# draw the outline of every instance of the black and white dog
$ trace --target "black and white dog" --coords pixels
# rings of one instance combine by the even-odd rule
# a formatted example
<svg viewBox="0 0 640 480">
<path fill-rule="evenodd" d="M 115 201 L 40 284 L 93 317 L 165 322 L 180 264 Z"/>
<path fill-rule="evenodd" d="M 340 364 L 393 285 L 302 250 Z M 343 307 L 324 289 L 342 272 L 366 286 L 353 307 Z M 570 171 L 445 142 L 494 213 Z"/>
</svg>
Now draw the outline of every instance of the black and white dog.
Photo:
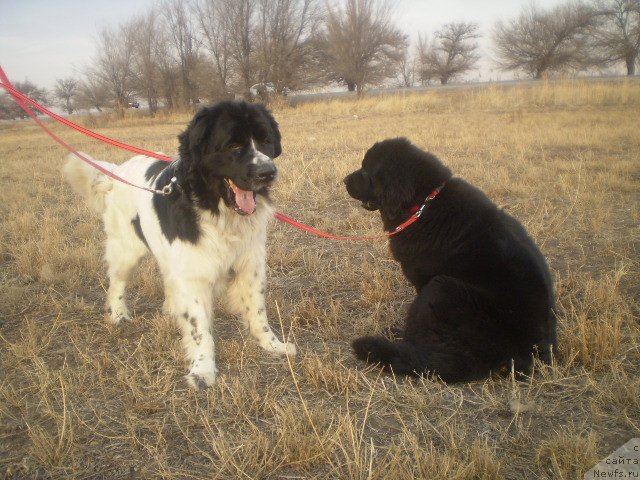
<svg viewBox="0 0 640 480">
<path fill-rule="evenodd" d="M 354 340 L 353 345 L 356 356 L 400 374 L 419 375 L 431 372 L 449 383 L 483 378 L 505 367 L 512 367 L 518 372 L 530 372 L 535 355 L 549 363 L 556 348 L 556 326 L 553 281 L 544 257 L 524 228 L 517 220 L 500 209 L 481 191 L 462 179 L 453 177 L 451 171 L 432 154 L 422 151 L 404 138 L 376 142 L 365 154 L 361 168 L 345 178 L 347 192 L 367 209 L 379 210 L 385 230 L 392 231 L 430 198 L 418 221 L 390 239 L 391 252 L 416 290 L 416 297 L 407 314 L 401 340 L 393 341 L 381 336 L 365 336 Z"/>
<path fill-rule="evenodd" d="M 125 284 L 131 271 L 149 250 L 156 257 L 163 279 L 165 294 L 164 311 L 174 315 L 182 332 L 184 349 L 191 366 L 187 379 L 192 388 L 204 388 L 213 384 L 217 372 L 214 355 L 214 342 L 211 332 L 214 299 L 224 297 L 231 312 L 240 315 L 261 347 L 273 353 L 295 355 L 294 344 L 280 342 L 268 324 L 264 299 L 266 272 L 266 226 L 273 214 L 267 191 L 276 178 L 277 170 L 273 161 L 281 152 L 281 138 L 277 123 L 265 107 L 241 102 L 222 102 L 199 111 L 179 138 L 179 158 L 171 164 L 139 155 L 120 165 L 100 162 L 102 166 L 132 183 L 158 189 L 171 185 L 173 189 L 169 195 L 154 194 L 117 182 L 72 156 L 63 168 L 66 179 L 102 215 L 106 237 L 106 259 L 108 266 L 109 285 L 107 305 L 111 321 L 116 324 L 131 317 L 124 299 Z"/>
</svg>

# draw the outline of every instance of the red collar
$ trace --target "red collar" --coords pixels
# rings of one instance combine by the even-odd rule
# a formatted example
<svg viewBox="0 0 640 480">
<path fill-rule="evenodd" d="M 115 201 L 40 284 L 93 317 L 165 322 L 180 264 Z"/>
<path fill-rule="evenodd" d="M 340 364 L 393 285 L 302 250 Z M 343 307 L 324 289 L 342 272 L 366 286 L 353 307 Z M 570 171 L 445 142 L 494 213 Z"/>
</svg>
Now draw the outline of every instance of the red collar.
<svg viewBox="0 0 640 480">
<path fill-rule="evenodd" d="M 299 222 L 280 213 L 275 214 L 276 218 L 282 221 L 290 224 L 295 227 L 322 237 L 340 240 L 371 240 L 388 238 L 398 234 L 417 221 L 430 202 L 436 198 L 448 181 L 443 181 L 443 183 L 432 191 L 426 198 L 424 202 L 421 206 L 416 206 L 411 209 L 411 216 L 404 222 L 395 228 L 394 230 L 384 234 L 366 237 L 350 237 L 335 235 L 315 229 Z"/>
<path fill-rule="evenodd" d="M 410 209 L 410 213 L 419 217 L 422 213 L 429 202 L 435 199 L 440 193 L 447 183 L 446 179 L 428 195 L 422 205 L 415 205 Z"/>
<path fill-rule="evenodd" d="M 426 198 L 424 202 L 421 206 L 416 206 L 412 207 L 411 212 L 411 216 L 404 222 L 395 228 L 395 230 L 389 234 L 390 236 L 399 233 L 417 221 L 428 206 L 428 204 L 438 196 L 447 183 L 446 179 L 442 184 L 435 188 Z"/>
</svg>

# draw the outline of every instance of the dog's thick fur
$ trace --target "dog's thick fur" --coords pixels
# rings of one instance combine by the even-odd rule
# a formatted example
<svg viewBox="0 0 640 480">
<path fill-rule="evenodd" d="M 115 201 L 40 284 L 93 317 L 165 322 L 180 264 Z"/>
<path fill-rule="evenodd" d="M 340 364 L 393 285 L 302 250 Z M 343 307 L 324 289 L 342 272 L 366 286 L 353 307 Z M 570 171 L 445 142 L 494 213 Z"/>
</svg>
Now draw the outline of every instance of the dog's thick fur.
<svg viewBox="0 0 640 480">
<path fill-rule="evenodd" d="M 452 177 L 451 171 L 434 156 L 419 149 L 403 138 L 376 143 L 365 155 L 361 168 L 344 178 L 348 193 L 370 210 L 379 210 L 385 230 L 390 231 L 409 218 L 412 207 L 422 205 L 429 194 L 440 185 L 445 184 L 438 196 L 429 203 L 418 221 L 390 239 L 391 252 L 418 293 L 407 314 L 402 338 L 395 341 L 379 336 L 366 336 L 353 341 L 354 354 L 360 359 L 379 364 L 395 373 L 413 375 L 432 374 L 449 383 L 483 378 L 506 367 L 522 373 L 530 372 L 535 354 L 544 362 L 549 362 L 556 347 L 556 326 L 552 278 L 543 256 L 523 227 L 516 219 L 499 209 L 478 189 L 461 179 Z"/>
<path fill-rule="evenodd" d="M 268 197 L 268 189 L 274 180 L 277 172 L 273 159 L 281 153 L 280 135 L 277 124 L 265 107 L 241 102 L 223 102 L 199 111 L 180 137 L 179 158 L 171 164 L 138 155 L 121 165 L 99 162 L 105 167 L 134 184 L 160 189 L 176 178 L 172 193 L 165 196 L 133 188 L 110 178 L 72 156 L 64 167 L 65 178 L 103 218 L 106 235 L 106 257 L 109 280 L 107 307 L 111 322 L 118 323 L 131 317 L 124 299 L 125 284 L 131 271 L 149 250 L 155 256 L 164 281 L 165 297 L 164 310 L 175 317 L 182 332 L 183 342 L 190 368 L 187 380 L 196 389 L 212 385 L 216 375 L 213 338 L 211 332 L 215 296 L 224 298 L 230 310 L 243 318 L 251 334 L 265 350 L 281 354 L 295 354 L 295 345 L 279 341 L 268 324 L 264 299 L 267 224 L 273 213 Z"/>
</svg>

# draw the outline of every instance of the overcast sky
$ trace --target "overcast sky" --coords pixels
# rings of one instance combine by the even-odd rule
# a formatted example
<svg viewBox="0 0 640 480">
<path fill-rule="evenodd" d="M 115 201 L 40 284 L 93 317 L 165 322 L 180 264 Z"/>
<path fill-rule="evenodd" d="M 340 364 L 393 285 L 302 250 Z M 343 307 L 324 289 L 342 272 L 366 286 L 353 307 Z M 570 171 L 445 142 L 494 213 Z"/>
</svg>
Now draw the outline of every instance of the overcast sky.
<svg viewBox="0 0 640 480">
<path fill-rule="evenodd" d="M 23 81 L 27 79 L 41 87 L 52 88 L 56 79 L 72 76 L 80 76 L 94 55 L 97 32 L 108 26 L 115 26 L 137 14 L 146 12 L 158 0 L 0 0 L 0 64 L 12 81 Z M 517 15 L 523 6 L 528 5 L 533 0 L 394 0 L 396 24 L 414 39 L 418 33 L 430 35 L 444 23 L 463 20 L 477 22 L 485 38 L 481 42 L 481 54 L 483 59 L 480 71 L 470 76 L 477 78 L 480 74 L 482 79 L 498 78 L 502 75 L 494 71 L 489 59 L 490 55 L 488 37 L 493 23 L 499 19 L 508 19 Z M 560 4 L 563 0 L 536 0 L 536 4 L 544 8 Z"/>
</svg>

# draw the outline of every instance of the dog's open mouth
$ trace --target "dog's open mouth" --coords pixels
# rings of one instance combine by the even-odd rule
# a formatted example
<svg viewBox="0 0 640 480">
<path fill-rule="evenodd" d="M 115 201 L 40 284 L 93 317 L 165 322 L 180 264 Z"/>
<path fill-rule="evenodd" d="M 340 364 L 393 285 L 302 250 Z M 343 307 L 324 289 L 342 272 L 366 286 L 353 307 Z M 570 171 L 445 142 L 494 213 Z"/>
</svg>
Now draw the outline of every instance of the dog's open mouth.
<svg viewBox="0 0 640 480">
<path fill-rule="evenodd" d="M 232 181 L 229 179 L 225 179 L 231 192 L 230 198 L 232 206 L 237 213 L 243 215 L 250 215 L 254 213 L 256 208 L 255 192 L 241 189 Z"/>
</svg>

